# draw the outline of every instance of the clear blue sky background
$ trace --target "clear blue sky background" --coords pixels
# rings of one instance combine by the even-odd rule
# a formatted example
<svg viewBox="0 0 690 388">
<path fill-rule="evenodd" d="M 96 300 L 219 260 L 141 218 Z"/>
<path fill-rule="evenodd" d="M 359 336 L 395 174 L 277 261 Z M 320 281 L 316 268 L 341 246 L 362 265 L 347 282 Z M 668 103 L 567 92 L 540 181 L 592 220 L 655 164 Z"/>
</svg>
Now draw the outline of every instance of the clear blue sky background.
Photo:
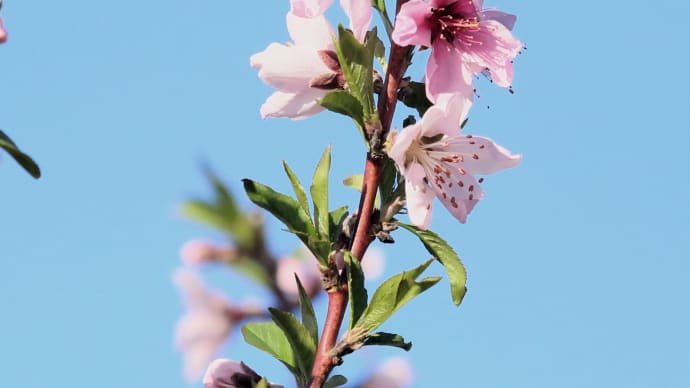
<svg viewBox="0 0 690 388">
<path fill-rule="evenodd" d="M 284 20 L 288 1 L 56 1 L 6 0 L 2 15 L 11 38 L 0 50 L 0 125 L 41 164 L 45 177 L 35 182 L 4 154 L 0 166 L 0 387 L 108 388 L 183 387 L 180 355 L 172 351 L 173 328 L 182 308 L 169 276 L 178 264 L 178 246 L 191 237 L 219 238 L 216 233 L 178 216 L 177 209 L 185 198 L 210 194 L 197 166 L 207 160 L 239 194 L 239 179 L 248 176 L 283 190 L 289 189 L 279 164 L 285 158 L 306 181 L 326 144 L 334 144 L 333 181 L 362 170 L 364 149 L 349 121 L 328 113 L 307 121 L 261 120 L 257 109 L 272 90 L 260 83 L 247 58 L 274 41 L 288 41 Z M 460 310 L 452 306 L 445 281 L 409 305 L 384 327 L 415 342 L 409 357 L 414 365 L 417 387 L 690 387 L 690 322 L 688 280 L 690 276 L 690 184 L 687 153 L 690 145 L 690 46 L 689 5 L 684 1 L 530 2 L 487 0 L 486 4 L 519 14 L 515 34 L 529 46 L 515 65 L 515 96 L 480 81 L 480 97 L 471 114 L 467 132 L 490 136 L 525 159 L 519 167 L 486 179 L 487 196 L 464 226 L 437 210 L 432 225 L 456 247 L 469 270 L 469 292 Z M 222 354 L 247 362 L 276 381 L 285 377 L 269 356 L 245 346 L 236 334 Z M 402 231 L 395 246 L 387 250 L 389 274 L 414 266 L 428 255 Z M 401 354 L 394 348 L 347 357 L 345 374 L 368 370 L 377 358 Z M 276 253 L 289 253 L 297 243 L 273 221 L 270 228 Z M 213 283 L 238 295 L 252 290 L 216 270 L 208 273 Z M 354 206 L 358 195 L 345 189 L 332 190 L 336 201 Z"/>
</svg>

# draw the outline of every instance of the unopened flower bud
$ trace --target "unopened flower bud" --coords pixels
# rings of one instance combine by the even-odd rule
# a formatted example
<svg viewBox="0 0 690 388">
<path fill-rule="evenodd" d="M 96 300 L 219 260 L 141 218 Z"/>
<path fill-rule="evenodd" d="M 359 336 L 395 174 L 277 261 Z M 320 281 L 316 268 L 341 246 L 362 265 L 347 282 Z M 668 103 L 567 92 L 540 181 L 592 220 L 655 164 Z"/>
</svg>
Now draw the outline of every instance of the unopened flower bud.
<svg viewBox="0 0 690 388">
<path fill-rule="evenodd" d="M 231 247 L 220 247 L 210 242 L 201 240 L 190 240 L 183 245 L 180 251 L 180 255 L 183 262 L 188 265 L 198 265 L 218 261 L 231 261 L 236 257 L 237 253 L 235 249 Z"/>
<path fill-rule="evenodd" d="M 279 288 L 289 297 L 294 300 L 298 300 L 299 292 L 295 279 L 295 273 L 298 277 L 308 295 L 315 295 L 321 286 L 321 274 L 317 267 L 316 263 L 312 260 L 300 259 L 292 257 L 288 257 L 279 261 L 276 274 L 276 280 Z"/>
<path fill-rule="evenodd" d="M 209 366 L 204 377 L 203 381 L 205 388 L 251 388 L 263 378 L 244 363 L 226 359 L 215 359 Z M 279 385 L 269 384 L 270 388 L 279 388 Z"/>
</svg>

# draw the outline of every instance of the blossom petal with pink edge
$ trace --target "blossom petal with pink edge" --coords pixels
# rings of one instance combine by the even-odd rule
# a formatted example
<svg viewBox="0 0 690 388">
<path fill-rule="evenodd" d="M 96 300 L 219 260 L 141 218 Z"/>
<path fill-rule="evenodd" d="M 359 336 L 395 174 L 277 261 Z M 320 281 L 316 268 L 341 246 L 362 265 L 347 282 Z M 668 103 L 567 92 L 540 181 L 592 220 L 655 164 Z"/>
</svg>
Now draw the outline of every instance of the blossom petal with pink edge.
<svg viewBox="0 0 690 388">
<path fill-rule="evenodd" d="M 480 19 L 483 20 L 494 20 L 504 25 L 507 29 L 511 30 L 513 29 L 517 19 L 516 15 L 511 14 L 491 9 L 487 9 L 482 11 Z"/>
<path fill-rule="evenodd" d="M 317 50 L 329 49 L 334 50 L 333 38 L 335 35 L 333 28 L 324 16 L 319 16 L 311 18 L 304 18 L 288 13 L 286 17 L 287 28 L 291 38 L 296 45 L 302 47 L 311 48 Z"/>
<path fill-rule="evenodd" d="M 372 5 L 371 0 L 340 0 L 341 6 L 350 20 L 350 26 L 356 38 L 362 43 L 372 21 Z"/>
<path fill-rule="evenodd" d="M 430 224 L 431 220 L 431 216 L 432 204 L 435 194 L 427 185 L 424 181 L 426 174 L 421 164 L 413 163 L 408 168 L 405 175 L 405 182 L 406 204 L 410 221 L 421 229 L 426 230 Z"/>
<path fill-rule="evenodd" d="M 440 94 L 437 99 L 437 103 L 427 110 L 420 124 L 422 128 L 420 135 L 423 136 L 432 137 L 439 134 L 443 134 L 451 136 L 457 134 L 460 126 L 465 119 L 472 105 L 472 100 L 469 98 L 460 94 Z"/>
<path fill-rule="evenodd" d="M 324 63 L 319 56 L 317 51 L 310 48 L 298 46 L 287 46 L 276 43 L 272 43 L 265 50 L 250 57 L 250 65 L 255 68 L 259 69 L 258 77 L 267 84 L 282 91 L 289 92 L 298 92 L 308 88 L 311 80 L 317 75 L 330 73 L 331 71 Z"/>
<path fill-rule="evenodd" d="M 463 54 L 444 41 L 436 42 L 427 63 L 426 72 L 426 93 L 429 100 L 433 102 L 437 102 L 439 96 L 443 94 L 453 94 L 457 93 L 470 100 L 474 99 L 474 88 L 473 84 L 472 73 L 463 60 Z"/>
<path fill-rule="evenodd" d="M 480 28 L 474 34 L 474 38 L 478 43 L 479 49 L 465 52 L 463 53 L 465 61 L 470 64 L 475 73 L 480 72 L 485 69 L 489 69 L 492 81 L 499 86 L 503 87 L 507 87 L 511 85 L 513 76 L 512 61 L 518 54 L 522 48 L 522 43 L 514 37 L 508 28 L 498 21 L 494 20 L 480 21 Z"/>
<path fill-rule="evenodd" d="M 414 45 L 431 46 L 431 26 L 426 16 L 431 12 L 431 5 L 421 0 L 413 0 L 406 3 L 401 7 L 400 11 L 396 17 L 392 38 L 394 42 L 401 46 Z"/>
<path fill-rule="evenodd" d="M 273 93 L 260 108 L 261 118 L 274 117 L 288 117 L 294 120 L 301 120 L 309 117 L 324 110 L 318 101 L 326 95 L 330 91 L 314 88 L 304 90 L 300 93 L 289 93 L 278 91 Z"/>
<path fill-rule="evenodd" d="M 322 15 L 325 11 L 331 5 L 333 0 L 291 0 L 291 10 L 290 12 L 297 16 L 304 18 L 311 18 Z"/>
</svg>

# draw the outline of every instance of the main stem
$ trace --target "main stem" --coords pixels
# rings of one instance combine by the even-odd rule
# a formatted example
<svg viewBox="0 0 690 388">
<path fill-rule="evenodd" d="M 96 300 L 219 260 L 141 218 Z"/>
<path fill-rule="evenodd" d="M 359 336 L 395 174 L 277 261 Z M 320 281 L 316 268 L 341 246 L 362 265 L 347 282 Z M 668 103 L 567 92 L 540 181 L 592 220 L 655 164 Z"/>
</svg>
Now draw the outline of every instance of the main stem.
<svg viewBox="0 0 690 388">
<path fill-rule="evenodd" d="M 332 370 L 341 360 L 330 352 L 335 345 L 344 316 L 348 301 L 348 293 L 347 282 L 342 282 L 339 286 L 328 292 L 328 307 L 322 334 L 319 342 L 311 375 L 310 388 L 320 388 Z M 372 224 L 372 218 L 377 190 L 385 159 L 375 156 L 383 150 L 371 150 L 367 155 L 364 172 L 363 184 L 358 211 L 358 216 L 351 248 L 352 255 L 361 260 L 369 245 L 374 238 L 370 231 Z M 409 64 L 407 58 L 409 52 L 407 48 L 399 46 L 392 42 L 383 92 L 379 96 L 377 107 L 382 130 L 379 135 L 381 140 L 385 140 L 390 129 L 397 101 L 397 94 L 400 81 Z M 396 16 L 402 4 L 410 0 L 397 0 L 396 9 Z"/>
</svg>

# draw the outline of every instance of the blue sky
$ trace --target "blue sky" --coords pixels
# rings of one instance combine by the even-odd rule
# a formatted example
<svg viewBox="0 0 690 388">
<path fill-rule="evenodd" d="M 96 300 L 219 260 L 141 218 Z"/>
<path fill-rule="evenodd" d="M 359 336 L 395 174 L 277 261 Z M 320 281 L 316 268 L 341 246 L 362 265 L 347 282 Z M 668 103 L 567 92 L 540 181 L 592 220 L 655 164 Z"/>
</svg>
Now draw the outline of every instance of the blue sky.
<svg viewBox="0 0 690 388">
<path fill-rule="evenodd" d="M 35 182 L 4 154 L 0 163 L 0 387 L 187 387 L 181 372 L 181 357 L 172 349 L 173 326 L 182 309 L 169 276 L 179 264 L 178 247 L 189 238 L 219 238 L 217 233 L 180 217 L 177 210 L 185 198 L 210 194 L 198 166 L 207 162 L 240 194 L 239 178 L 250 177 L 286 191 L 289 187 L 279 163 L 284 159 L 306 180 L 327 143 L 333 145 L 333 182 L 362 169 L 364 148 L 349 120 L 326 113 L 302 122 L 260 119 L 258 108 L 271 91 L 248 65 L 248 57 L 274 41 L 288 41 L 284 20 L 289 2 L 178 1 L 100 2 L 81 0 L 47 2 L 6 0 L 2 12 L 10 40 L 0 48 L 0 127 L 39 162 L 45 175 Z M 446 280 L 402 310 L 383 329 L 403 334 L 415 344 L 408 356 L 415 368 L 416 386 L 513 387 L 686 387 L 690 382 L 690 341 L 687 279 L 690 274 L 690 183 L 686 153 L 690 145 L 688 4 L 680 1 L 660 1 L 653 5 L 636 1 L 538 3 L 488 0 L 484 4 L 519 14 L 515 33 L 529 48 L 515 63 L 514 96 L 483 81 L 466 131 L 488 136 L 525 158 L 519 167 L 487 178 L 486 195 L 464 226 L 439 210 L 434 214 L 433 229 L 444 235 L 460 254 L 469 271 L 469 292 L 460 310 L 451 304 Z M 412 239 L 399 231 L 396 245 L 386 249 L 389 274 L 412 267 L 428 256 Z M 244 360 L 276 381 L 285 377 L 270 357 L 245 345 L 236 334 L 222 355 Z M 351 377 L 369 369 L 375 359 L 401 355 L 395 348 L 348 356 L 343 373 Z M 205 270 L 213 284 L 237 296 L 253 291 L 225 271 Z M 273 221 L 270 228 L 275 253 L 290 253 L 298 244 Z M 358 195 L 351 190 L 333 188 L 333 201 L 354 206 Z M 421 77 L 422 57 L 411 75 Z"/>
</svg>

